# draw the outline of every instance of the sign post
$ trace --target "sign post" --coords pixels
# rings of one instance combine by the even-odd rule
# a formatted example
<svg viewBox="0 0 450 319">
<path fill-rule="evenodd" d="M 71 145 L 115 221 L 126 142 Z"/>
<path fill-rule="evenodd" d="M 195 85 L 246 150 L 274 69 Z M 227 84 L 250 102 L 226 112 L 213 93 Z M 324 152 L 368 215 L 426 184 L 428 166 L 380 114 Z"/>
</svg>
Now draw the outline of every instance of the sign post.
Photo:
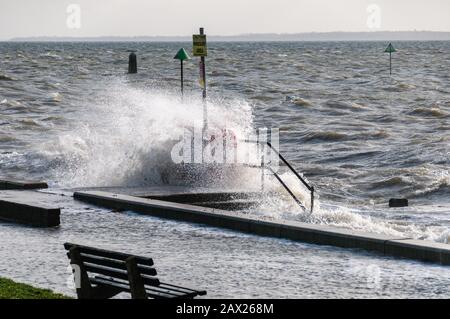
<svg viewBox="0 0 450 319">
<path fill-rule="evenodd" d="M 175 56 L 174 59 L 180 60 L 181 66 L 180 64 L 181 70 L 181 91 L 182 97 L 184 94 L 184 68 L 183 64 L 184 60 L 186 60 L 190 59 L 189 55 L 188 54 L 185 50 L 184 48 L 181 48 Z"/>
<path fill-rule="evenodd" d="M 200 28 L 200 34 L 196 35 L 193 35 L 193 55 L 200 57 L 200 83 L 203 89 L 203 129 L 204 135 L 208 127 L 208 118 L 206 98 L 207 96 L 206 71 L 205 57 L 207 56 L 207 45 L 206 36 L 204 33 L 204 28 Z"/>
<path fill-rule="evenodd" d="M 396 52 L 396 50 L 392 44 L 393 43 L 389 43 L 388 47 L 386 48 L 385 53 L 389 53 L 390 55 L 390 75 L 392 75 L 392 53 Z"/>
</svg>

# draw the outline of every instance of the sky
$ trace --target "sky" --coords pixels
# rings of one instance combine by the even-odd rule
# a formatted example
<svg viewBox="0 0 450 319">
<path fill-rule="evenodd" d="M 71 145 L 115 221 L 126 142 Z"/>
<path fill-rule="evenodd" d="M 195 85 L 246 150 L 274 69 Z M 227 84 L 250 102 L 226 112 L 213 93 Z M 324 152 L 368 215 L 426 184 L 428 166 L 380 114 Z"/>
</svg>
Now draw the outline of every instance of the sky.
<svg viewBox="0 0 450 319">
<path fill-rule="evenodd" d="M 450 0 L 444 0 L 68 0 L 0 0 L 0 39 L 4 40 L 16 37 L 50 36 L 77 37 L 110 36 L 186 36 L 196 32 L 202 25 L 210 35 L 234 35 L 254 33 L 290 33 L 348 31 L 409 31 L 416 30 L 439 31 L 450 31 Z"/>
</svg>

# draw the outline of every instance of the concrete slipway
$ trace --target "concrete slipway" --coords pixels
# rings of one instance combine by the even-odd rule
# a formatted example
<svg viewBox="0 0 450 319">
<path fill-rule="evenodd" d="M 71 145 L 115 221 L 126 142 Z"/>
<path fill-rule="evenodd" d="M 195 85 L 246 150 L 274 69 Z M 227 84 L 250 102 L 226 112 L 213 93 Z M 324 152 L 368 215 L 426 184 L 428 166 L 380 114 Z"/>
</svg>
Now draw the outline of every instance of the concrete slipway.
<svg viewBox="0 0 450 319">
<path fill-rule="evenodd" d="M 264 236 L 274 237 L 315 244 L 360 249 L 377 252 L 384 255 L 426 261 L 450 266 L 450 245 L 408 238 L 403 238 L 359 232 L 329 226 L 315 225 L 292 221 L 278 221 L 248 215 L 241 213 L 157 200 L 101 191 L 79 191 L 74 193 L 74 198 L 92 204 L 118 210 L 127 210 L 162 218 L 185 221 L 234 230 Z"/>
</svg>

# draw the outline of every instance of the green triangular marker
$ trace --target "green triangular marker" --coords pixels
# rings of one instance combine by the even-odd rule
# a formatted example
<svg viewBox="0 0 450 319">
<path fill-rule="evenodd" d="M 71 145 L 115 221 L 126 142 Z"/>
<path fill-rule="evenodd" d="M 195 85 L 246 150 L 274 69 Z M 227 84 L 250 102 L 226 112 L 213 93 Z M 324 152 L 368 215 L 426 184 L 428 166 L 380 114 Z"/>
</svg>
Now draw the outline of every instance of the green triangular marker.
<svg viewBox="0 0 450 319">
<path fill-rule="evenodd" d="M 392 44 L 391 42 L 386 49 L 385 52 L 388 53 L 392 53 L 396 52 L 396 50 Z"/>
<path fill-rule="evenodd" d="M 181 48 L 175 56 L 174 59 L 178 59 L 178 60 L 182 61 L 190 59 L 189 55 L 188 54 L 185 50 L 184 48 Z"/>
</svg>

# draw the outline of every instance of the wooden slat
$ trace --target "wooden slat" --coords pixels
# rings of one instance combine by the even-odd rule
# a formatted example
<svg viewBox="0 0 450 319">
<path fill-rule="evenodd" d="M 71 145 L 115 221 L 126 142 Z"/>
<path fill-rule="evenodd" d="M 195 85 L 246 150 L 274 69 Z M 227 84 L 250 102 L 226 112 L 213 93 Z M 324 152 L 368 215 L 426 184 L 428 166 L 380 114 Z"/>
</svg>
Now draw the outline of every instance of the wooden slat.
<svg viewBox="0 0 450 319">
<path fill-rule="evenodd" d="M 91 282 L 96 285 L 111 286 L 117 288 L 122 289 L 123 292 L 127 292 L 129 293 L 131 292 L 128 283 L 124 283 L 115 281 L 111 279 L 97 276 L 93 278 L 91 278 Z M 166 293 L 165 292 L 152 289 L 146 289 L 146 291 L 149 297 L 157 299 L 177 298 L 181 297 L 179 296 L 174 294 Z"/>
<path fill-rule="evenodd" d="M 154 277 L 150 277 L 146 275 L 142 275 L 142 279 L 145 285 L 154 286 L 159 286 L 160 282 L 159 279 L 158 279 Z"/>
<path fill-rule="evenodd" d="M 133 255 L 116 252 L 84 246 L 74 244 L 70 243 L 65 243 L 64 246 L 67 251 L 72 247 L 75 246 L 79 247 L 81 253 L 103 257 L 124 261 L 129 257 Z M 140 256 L 135 256 L 137 260 L 138 264 L 149 266 L 154 266 L 153 259 Z"/>
<path fill-rule="evenodd" d="M 127 271 L 101 266 L 96 265 L 88 263 L 84 263 L 84 266 L 87 272 L 103 275 L 110 277 L 114 279 L 119 279 L 127 281 L 129 280 Z M 143 274 L 142 279 L 145 285 L 156 286 L 160 284 L 159 280 L 157 278 L 146 276 L 148 275 L 144 275 Z"/>
<path fill-rule="evenodd" d="M 115 259 L 112 259 L 90 255 L 83 253 L 82 255 L 81 253 L 82 260 L 83 262 L 97 265 L 106 266 L 106 267 L 118 269 L 126 271 L 126 265 L 124 261 L 120 261 Z M 139 273 L 151 276 L 155 276 L 158 274 L 157 273 L 156 269 L 148 266 L 138 264 Z"/>
<path fill-rule="evenodd" d="M 98 285 L 111 286 L 120 289 L 122 289 L 123 292 L 130 292 L 130 289 L 128 283 L 123 282 L 119 282 L 108 278 L 97 276 L 90 278 L 91 283 Z"/>
<path fill-rule="evenodd" d="M 197 291 L 185 291 L 173 290 L 175 289 L 159 286 L 157 287 L 147 287 L 147 294 L 151 296 L 152 293 L 156 294 L 161 293 L 165 294 L 169 294 L 175 298 L 194 298 L 194 297 L 199 295 Z"/>
<path fill-rule="evenodd" d="M 169 296 L 169 298 L 180 298 L 187 294 L 184 293 L 181 293 L 176 291 L 172 291 L 167 289 L 163 289 L 158 287 L 150 286 L 152 287 L 146 286 L 146 291 L 149 296 L 155 295 L 159 295 L 163 294 L 167 296 Z"/>
<path fill-rule="evenodd" d="M 91 255 L 83 254 L 85 253 L 81 254 L 82 262 L 87 263 L 103 266 L 110 267 L 108 268 L 113 268 L 122 270 L 126 271 L 126 266 L 124 262 L 118 260 L 101 257 Z"/>
<path fill-rule="evenodd" d="M 157 275 L 157 272 L 155 268 L 150 268 L 152 267 L 145 266 L 138 264 L 138 268 L 140 272 L 142 275 L 155 276 Z"/>
<path fill-rule="evenodd" d="M 109 268 L 101 266 L 85 263 L 84 265 L 87 272 L 104 275 L 107 276 L 117 279 L 126 280 L 128 280 L 128 276 L 126 271 L 118 270 L 120 269 Z"/>
<path fill-rule="evenodd" d="M 177 286 L 165 283 L 160 283 L 159 287 L 162 288 L 176 290 L 183 292 L 190 293 L 194 293 L 202 296 L 207 294 L 207 292 L 203 290 L 197 290 L 189 288 Z"/>
<path fill-rule="evenodd" d="M 147 294 L 149 298 L 156 299 L 180 299 L 181 297 L 179 296 L 168 294 L 160 292 L 150 291 L 147 290 Z"/>
<path fill-rule="evenodd" d="M 86 271 L 97 274 L 104 275 L 110 277 L 114 279 L 119 279 L 123 280 L 128 281 L 128 276 L 127 271 L 118 270 L 118 269 L 109 268 L 101 266 L 97 266 L 92 264 L 88 263 L 84 264 Z M 142 279 L 145 285 L 154 286 L 158 286 L 160 283 L 159 279 L 155 278 L 144 275 L 143 274 Z"/>
</svg>

